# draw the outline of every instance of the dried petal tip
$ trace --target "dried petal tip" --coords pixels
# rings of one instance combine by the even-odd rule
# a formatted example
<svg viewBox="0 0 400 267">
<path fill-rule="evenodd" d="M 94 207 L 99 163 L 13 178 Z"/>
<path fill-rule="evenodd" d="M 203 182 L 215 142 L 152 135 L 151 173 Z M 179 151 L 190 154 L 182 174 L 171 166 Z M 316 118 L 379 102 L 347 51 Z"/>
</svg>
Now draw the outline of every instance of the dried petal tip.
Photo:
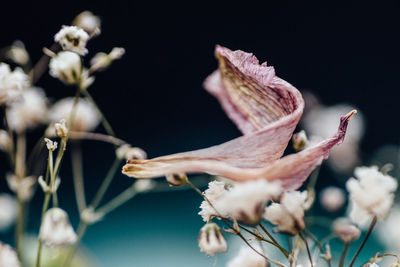
<svg viewBox="0 0 400 267">
<path fill-rule="evenodd" d="M 200 250 L 210 256 L 214 256 L 216 253 L 221 252 L 225 252 L 227 249 L 227 244 L 222 234 L 220 229 L 217 224 L 213 223 L 208 223 L 202 227 L 199 234 L 198 243 Z"/>
</svg>

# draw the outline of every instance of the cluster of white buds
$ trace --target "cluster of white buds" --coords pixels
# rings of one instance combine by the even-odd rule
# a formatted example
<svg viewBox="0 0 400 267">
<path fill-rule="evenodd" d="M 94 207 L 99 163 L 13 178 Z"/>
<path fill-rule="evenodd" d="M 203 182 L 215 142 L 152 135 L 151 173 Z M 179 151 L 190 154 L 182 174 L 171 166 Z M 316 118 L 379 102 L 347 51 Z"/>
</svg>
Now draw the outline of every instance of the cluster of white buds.
<svg viewBox="0 0 400 267">
<path fill-rule="evenodd" d="M 146 152 L 142 149 L 138 147 L 131 147 L 130 145 L 126 144 L 125 144 L 116 149 L 116 154 L 117 158 L 121 159 L 130 160 L 143 160 L 147 158 L 147 156 Z"/>
<path fill-rule="evenodd" d="M 60 121 L 54 124 L 55 131 L 57 136 L 61 138 L 66 138 L 68 135 L 68 129 L 66 125 L 66 121 L 65 119 L 61 119 Z"/>
<path fill-rule="evenodd" d="M 214 204 L 215 209 L 224 217 L 230 217 L 249 225 L 254 225 L 258 224 L 262 216 L 266 203 L 271 200 L 276 198 L 281 194 L 282 190 L 280 183 L 276 182 L 268 182 L 262 179 L 251 181 L 236 184 L 220 197 Z"/>
<path fill-rule="evenodd" d="M 335 232 L 344 243 L 350 243 L 359 238 L 359 237 L 361 233 L 360 229 L 351 223 L 348 219 L 344 218 L 340 218 L 335 220 L 333 224 L 333 228 Z"/>
<path fill-rule="evenodd" d="M 12 72 L 9 65 L 4 63 L 0 63 L 0 105 L 5 103 L 9 104 L 19 97 L 24 90 L 30 87 L 30 81 L 28 75 L 25 74 L 21 68 L 16 68 Z"/>
<path fill-rule="evenodd" d="M 66 84 L 77 84 L 80 80 L 82 72 L 82 65 L 80 56 L 76 53 L 69 51 L 60 51 L 56 56 L 52 57 L 49 63 L 50 75 L 58 79 Z"/>
<path fill-rule="evenodd" d="M 100 71 L 106 69 L 113 61 L 121 58 L 125 53 L 125 49 L 120 47 L 114 47 L 109 54 L 102 52 L 97 53 L 90 61 L 91 65 L 90 69 L 93 71 Z"/>
<path fill-rule="evenodd" d="M 43 176 L 39 176 L 38 181 L 38 182 L 42 189 L 44 193 L 53 193 L 57 191 L 61 182 L 61 179 L 58 177 L 57 176 L 53 185 L 49 185 L 44 181 Z"/>
<path fill-rule="evenodd" d="M 330 186 L 325 188 L 320 192 L 320 202 L 322 205 L 327 211 L 334 212 L 342 208 L 346 201 L 346 197 L 344 192 L 345 191 L 340 188 L 334 186 Z"/>
<path fill-rule="evenodd" d="M 7 131 L 0 129 L 0 150 L 5 151 L 10 151 L 10 150 L 12 147 L 12 140 Z"/>
<path fill-rule="evenodd" d="M 66 26 L 64 25 L 60 31 L 55 35 L 54 40 L 60 44 L 63 49 L 64 50 L 71 51 L 77 53 L 81 55 L 85 55 L 89 52 L 88 51 L 86 47 L 87 41 L 89 40 L 89 36 L 87 32 L 80 28 L 76 26 Z"/>
<path fill-rule="evenodd" d="M 84 30 L 92 37 L 96 35 L 100 34 L 101 21 L 99 17 L 94 15 L 92 12 L 88 11 L 83 11 L 73 20 L 72 25 L 77 26 L 83 29 Z"/>
<path fill-rule="evenodd" d="M 310 206 L 307 203 L 307 191 L 300 192 L 298 191 L 287 191 L 289 192 L 284 192 L 281 198 L 280 203 L 273 203 L 266 208 L 264 214 L 264 218 L 269 221 L 273 224 L 277 225 L 276 231 L 294 235 L 298 233 L 305 228 L 304 215 L 304 210 Z"/>
<path fill-rule="evenodd" d="M 0 232 L 8 229 L 14 222 L 16 218 L 17 214 L 17 208 L 18 204 L 16 198 L 8 194 L 4 193 L 0 193 Z"/>
<path fill-rule="evenodd" d="M 23 200 L 21 201 L 26 201 L 30 200 L 33 194 L 33 187 L 36 182 L 36 180 L 34 176 L 30 176 L 22 178 L 18 178 L 16 175 L 12 174 L 7 174 L 6 179 L 10 190 L 17 194 L 19 199 Z"/>
<path fill-rule="evenodd" d="M 294 149 L 297 151 L 301 151 L 302 150 L 306 147 L 308 143 L 308 139 L 305 131 L 303 130 L 301 130 L 301 131 L 293 135 L 292 140 Z"/>
<path fill-rule="evenodd" d="M 18 41 L 14 41 L 12 45 L 6 50 L 5 57 L 22 66 L 24 66 L 28 64 L 30 60 L 29 54 L 26 50 L 24 45 L 22 41 L 16 40 Z"/>
<path fill-rule="evenodd" d="M 181 186 L 187 184 L 188 180 L 188 178 L 186 174 L 185 173 L 182 173 L 178 174 L 168 174 L 166 175 L 166 179 L 167 181 L 170 186 Z"/>
<path fill-rule="evenodd" d="M 222 234 L 220 229 L 217 224 L 213 223 L 207 223 L 201 228 L 198 239 L 198 244 L 200 248 L 200 250 L 210 256 L 214 256 L 216 253 L 225 252 L 227 249 L 227 244 Z"/>
<path fill-rule="evenodd" d="M 77 236 L 69 222 L 68 216 L 66 212 L 59 208 L 50 208 L 45 214 L 43 221 L 41 225 L 39 234 L 39 238 L 44 244 L 48 246 L 59 245 L 69 245 L 75 243 L 77 239 Z"/>
<path fill-rule="evenodd" d="M 1 242 L 0 243 L 0 266 L 3 267 L 19 267 L 22 265 L 21 264 L 18 258 L 17 254 L 14 249 L 13 249 L 8 245 Z"/>
<path fill-rule="evenodd" d="M 47 138 L 44 138 L 44 140 L 46 143 L 47 149 L 51 152 L 55 151 L 57 149 L 58 143 Z"/>
</svg>

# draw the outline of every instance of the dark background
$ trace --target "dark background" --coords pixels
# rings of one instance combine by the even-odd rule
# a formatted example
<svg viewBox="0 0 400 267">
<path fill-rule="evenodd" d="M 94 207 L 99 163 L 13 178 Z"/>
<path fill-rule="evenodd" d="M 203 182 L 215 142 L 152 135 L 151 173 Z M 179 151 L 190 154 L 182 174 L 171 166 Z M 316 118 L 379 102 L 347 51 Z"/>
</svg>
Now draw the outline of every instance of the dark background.
<svg viewBox="0 0 400 267">
<path fill-rule="evenodd" d="M 98 51 L 110 51 L 113 46 L 126 47 L 126 55 L 105 72 L 97 74 L 95 84 L 89 89 L 111 123 L 119 137 L 145 149 L 150 157 L 217 144 L 240 135 L 233 123 L 226 117 L 216 100 L 202 89 L 202 82 L 217 66 L 213 51 L 216 44 L 253 53 L 261 60 L 275 67 L 277 75 L 293 84 L 300 90 L 308 90 L 316 93 L 326 105 L 341 102 L 353 103 L 364 112 L 368 125 L 362 148 L 367 155 L 384 143 L 398 143 L 399 133 L 398 119 L 399 35 L 398 5 L 385 2 L 362 3 L 329 1 L 265 1 L 261 4 L 253 4 L 248 1 L 240 3 L 220 3 L 194 2 L 183 4 L 170 3 L 161 5 L 155 2 L 139 3 L 128 1 L 68 1 L 46 2 L 32 1 L 21 3 L 16 1 L 4 3 L 0 17 L 0 47 L 7 46 L 17 39 L 24 42 L 34 62 L 40 58 L 42 47 L 51 45 L 53 36 L 63 24 L 69 24 L 78 12 L 89 10 L 102 17 L 102 34 L 89 43 L 87 61 Z M 100 223 L 111 227 L 116 225 L 124 230 L 132 226 L 131 219 L 148 226 L 145 221 L 152 221 L 153 227 L 148 228 L 161 233 L 166 224 L 177 223 L 175 231 L 186 231 L 188 236 L 194 238 L 202 222 L 196 215 L 200 199 L 190 193 L 184 192 L 177 195 L 152 195 L 140 197 L 134 207 L 127 205 L 119 218 Z M 114 157 L 112 147 L 88 142 L 85 146 L 86 184 L 90 197 Z M 74 95 L 74 88 L 67 87 L 47 74 L 38 83 L 53 99 Z M 110 194 L 117 192 L 131 183 L 129 178 L 119 175 Z M 107 242 L 105 238 L 92 239 L 103 226 L 94 226 L 87 243 Z M 73 199 L 60 193 L 62 203 L 71 210 L 75 209 Z M 34 212 L 40 210 L 42 197 L 34 197 Z M 70 177 L 68 158 L 62 171 L 64 176 Z M 67 179 L 61 192 L 67 192 L 73 188 Z M 165 212 L 168 220 L 157 223 L 159 213 Z M 157 204 L 160 197 L 165 207 L 174 209 L 167 211 Z M 1 158 L 1 171 L 6 169 L 5 160 Z M 132 219 L 134 214 L 145 219 Z M 33 221 L 34 229 L 39 225 Z M 184 221 L 191 222 L 190 227 Z M 76 223 L 76 216 L 71 218 Z"/>
</svg>

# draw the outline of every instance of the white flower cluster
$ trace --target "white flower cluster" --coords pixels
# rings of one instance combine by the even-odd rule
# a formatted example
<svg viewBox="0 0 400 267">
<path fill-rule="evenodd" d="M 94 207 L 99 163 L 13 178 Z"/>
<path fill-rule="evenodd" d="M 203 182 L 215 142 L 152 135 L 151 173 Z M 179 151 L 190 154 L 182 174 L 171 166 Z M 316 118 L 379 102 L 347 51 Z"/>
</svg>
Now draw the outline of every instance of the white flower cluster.
<svg viewBox="0 0 400 267">
<path fill-rule="evenodd" d="M 17 68 L 13 71 L 11 71 L 10 66 L 4 63 L 0 63 L 0 105 L 4 103 L 10 103 L 17 99 L 21 94 L 24 90 L 30 87 L 30 81 L 28 75 L 25 74 L 21 68 Z"/>
<path fill-rule="evenodd" d="M 89 52 L 88 51 L 86 47 L 87 41 L 89 40 L 89 36 L 87 32 L 80 28 L 76 26 L 66 26 L 64 25 L 60 31 L 55 35 L 54 40 L 60 44 L 63 49 L 77 53 L 81 55 L 85 55 Z"/>
</svg>

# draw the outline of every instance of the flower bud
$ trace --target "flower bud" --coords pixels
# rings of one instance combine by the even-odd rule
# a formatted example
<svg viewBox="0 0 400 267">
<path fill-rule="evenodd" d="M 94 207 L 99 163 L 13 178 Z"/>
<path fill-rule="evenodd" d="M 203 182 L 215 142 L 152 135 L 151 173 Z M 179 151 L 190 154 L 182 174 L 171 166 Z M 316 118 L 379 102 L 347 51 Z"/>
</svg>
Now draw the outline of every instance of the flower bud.
<svg viewBox="0 0 400 267">
<path fill-rule="evenodd" d="M 225 252 L 227 249 L 227 244 L 222 234 L 220 229 L 217 224 L 213 223 L 207 223 L 201 228 L 198 240 L 198 243 L 201 251 L 205 253 L 210 256 L 214 256 L 216 253 L 221 252 Z"/>
<path fill-rule="evenodd" d="M 89 52 L 86 48 L 87 41 L 89 40 L 89 34 L 79 27 L 75 26 L 66 26 L 64 25 L 60 31 L 55 35 L 54 40 L 60 44 L 64 51 L 65 50 L 71 51 L 81 55 L 85 55 Z"/>
<path fill-rule="evenodd" d="M 131 147 L 130 145 L 126 144 L 121 146 L 116 150 L 116 155 L 119 159 L 134 160 L 142 160 L 147 158 L 147 154 L 146 153 L 143 149 L 136 147 Z"/>
<path fill-rule="evenodd" d="M 306 146 L 308 142 L 308 140 L 306 134 L 304 130 L 301 131 L 293 135 L 292 142 L 293 140 L 293 146 L 296 151 L 300 151 L 303 150 Z"/>
<path fill-rule="evenodd" d="M 344 204 L 346 200 L 345 195 L 343 190 L 337 187 L 331 186 L 329 186 L 322 190 L 320 194 L 320 201 L 323 207 L 328 211 L 333 212 L 339 210 Z"/>
<path fill-rule="evenodd" d="M 150 179 L 138 179 L 134 184 L 134 190 L 139 193 L 145 192 L 151 190 L 156 186 L 156 182 Z"/>
<path fill-rule="evenodd" d="M 57 136 L 61 138 L 66 138 L 68 135 L 68 129 L 66 125 L 66 121 L 67 120 L 63 119 L 54 125 Z"/>
<path fill-rule="evenodd" d="M 36 181 L 35 177 L 31 176 L 23 178 L 18 178 L 16 175 L 12 174 L 7 174 L 6 177 L 7 183 L 11 191 L 12 191 L 18 195 L 19 199 L 23 200 L 21 201 L 26 201 L 30 200 L 33 194 L 33 185 L 34 185 Z"/>
<path fill-rule="evenodd" d="M 58 79 L 67 84 L 75 84 L 78 82 L 81 75 L 81 60 L 80 56 L 76 53 L 67 51 L 60 52 L 54 57 L 50 61 L 49 67 L 50 69 L 50 75 Z"/>
<path fill-rule="evenodd" d="M 5 54 L 5 56 L 9 59 L 10 59 L 16 63 L 23 66 L 29 63 L 30 59 L 29 55 L 25 48 L 24 43 L 18 40 L 16 41 L 14 41 L 12 45 L 8 48 Z"/>
<path fill-rule="evenodd" d="M 50 208 L 45 214 L 42 224 L 40 228 L 39 238 L 44 244 L 48 246 L 57 245 L 69 245 L 75 243 L 77 239 L 77 236 L 70 224 L 67 213 L 63 210 L 59 208 Z"/>
<path fill-rule="evenodd" d="M 167 176 L 166 174 L 166 179 L 170 186 L 179 186 L 183 185 L 187 183 L 188 179 L 186 175 L 187 174 L 168 174 Z"/>
<path fill-rule="evenodd" d="M 52 152 L 56 149 L 57 149 L 57 147 L 58 143 L 47 138 L 44 138 L 44 140 L 46 143 L 47 149 Z"/>
<path fill-rule="evenodd" d="M 91 36 L 100 34 L 100 31 L 101 21 L 99 17 L 94 15 L 92 12 L 88 11 L 83 11 L 73 20 L 72 25 L 78 26 L 84 30 Z"/>
<path fill-rule="evenodd" d="M 0 130 L 0 150 L 7 151 L 9 151 L 10 150 L 12 145 L 12 141 L 8 133 L 4 130 Z"/>
<path fill-rule="evenodd" d="M 337 233 L 341 240 L 345 243 L 350 243 L 359 238 L 361 231 L 356 226 L 352 224 L 346 219 L 340 218 L 342 219 L 337 219 L 333 224 L 334 231 Z"/>
</svg>

